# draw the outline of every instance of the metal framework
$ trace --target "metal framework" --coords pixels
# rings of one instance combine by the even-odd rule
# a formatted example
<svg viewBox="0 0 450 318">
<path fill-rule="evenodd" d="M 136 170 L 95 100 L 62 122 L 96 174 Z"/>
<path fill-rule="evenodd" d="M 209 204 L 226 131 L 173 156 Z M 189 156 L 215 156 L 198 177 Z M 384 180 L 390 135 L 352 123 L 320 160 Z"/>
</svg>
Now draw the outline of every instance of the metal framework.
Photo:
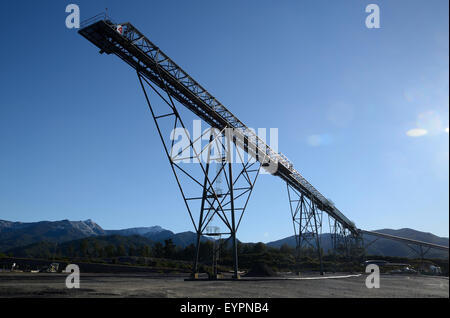
<svg viewBox="0 0 450 318">
<path fill-rule="evenodd" d="M 348 256 L 350 251 L 349 252 L 350 238 L 351 234 L 344 228 L 343 228 L 339 222 L 337 222 L 330 217 L 328 221 L 329 223 L 330 231 L 332 246 L 332 250 L 334 254 L 338 254 Z"/>
<path fill-rule="evenodd" d="M 309 247 L 316 250 L 320 265 L 320 272 L 322 276 L 324 272 L 322 258 L 322 252 L 320 239 L 321 235 L 323 213 L 317 207 L 314 201 L 305 196 L 304 194 L 299 192 L 288 183 L 287 184 L 287 189 L 291 213 L 294 229 L 294 233 L 296 241 L 296 246 L 297 256 L 300 260 L 304 251 L 304 250 Z"/>
<path fill-rule="evenodd" d="M 320 238 L 323 211 L 328 215 L 334 250 L 348 253 L 352 245 L 358 244 L 364 231 L 361 231 L 299 173 L 284 155 L 276 152 L 243 123 L 221 103 L 130 23 L 115 23 L 104 13 L 82 22 L 79 33 L 99 48 L 101 53 L 114 54 L 135 69 L 170 164 L 197 235 L 197 251 L 194 263 L 194 274 L 197 270 L 199 249 L 202 236 L 214 217 L 225 225 L 228 231 L 220 234 L 227 234 L 232 242 L 234 254 L 234 270 L 236 278 L 238 273 L 238 264 L 236 242 L 236 233 L 238 229 L 261 167 L 284 180 L 287 185 L 290 206 L 298 250 L 307 245 L 316 247 L 323 272 Z M 199 138 L 209 138 L 209 144 L 201 150 L 197 146 L 197 141 L 190 138 L 185 148 L 179 153 L 173 153 L 174 139 L 166 140 L 171 135 L 162 131 L 168 127 L 186 129 L 176 103 L 182 105 L 209 125 L 210 129 Z M 241 156 L 247 153 L 249 160 L 241 161 L 241 165 L 232 164 L 228 157 L 232 145 L 244 152 L 236 151 Z M 149 91 L 153 93 L 165 108 L 157 112 L 153 99 L 151 102 Z M 212 152 L 211 147 L 215 144 L 220 149 L 224 149 L 222 155 L 211 160 Z M 223 176 L 226 182 L 225 192 L 218 191 Z M 186 159 L 192 160 L 196 165 L 180 165 Z M 211 167 L 212 162 L 220 166 L 214 173 Z M 192 187 L 198 192 L 191 195 L 186 194 Z M 194 167 L 197 169 L 197 175 L 188 170 Z M 191 205 L 196 202 L 200 206 L 194 209 Z M 201 160 L 205 153 L 207 158 L 206 163 Z M 186 186 L 187 181 L 192 182 L 195 186 Z"/>
<path fill-rule="evenodd" d="M 229 236 L 224 245 L 231 239 L 234 265 L 234 276 L 238 279 L 238 263 L 236 234 L 247 206 L 260 170 L 259 162 L 244 161 L 240 152 L 236 150 L 236 155 L 240 157 L 238 163 L 233 164 L 232 154 L 233 146 L 236 142 L 231 130 L 224 129 L 221 131 L 213 127 L 206 130 L 194 141 L 187 131 L 181 115 L 167 90 L 163 89 L 168 96 L 163 96 L 161 92 L 137 70 L 137 75 L 174 175 L 197 236 L 196 245 L 196 252 L 193 269 L 193 274 L 197 274 L 201 240 L 205 234 L 211 235 L 207 230 L 214 218 L 226 227 L 228 231 L 214 234 Z M 179 152 L 174 152 L 175 139 L 173 135 L 175 130 L 180 128 L 188 142 Z M 159 110 L 150 100 L 148 90 L 149 88 L 160 101 Z M 198 141 L 209 139 L 208 144 L 202 148 Z M 214 164 L 219 165 L 215 171 L 210 167 Z M 222 192 L 223 182 L 224 177 L 226 190 Z M 183 165 L 186 160 L 190 163 Z"/>
<path fill-rule="evenodd" d="M 115 54 L 135 69 L 162 142 L 188 211 L 197 233 L 197 254 L 194 264 L 194 273 L 197 269 L 200 238 L 211 216 L 218 215 L 229 231 L 233 244 L 234 254 L 236 254 L 236 234 L 261 165 L 273 174 L 281 178 L 287 183 L 287 187 L 293 191 L 302 203 L 294 209 L 290 201 L 299 250 L 305 242 L 312 245 L 314 240 L 321 261 L 320 239 L 318 232 L 322 226 L 322 212 L 326 212 L 340 226 L 356 235 L 358 231 L 354 223 L 350 221 L 328 200 L 294 169 L 293 164 L 283 155 L 274 151 L 250 129 L 245 125 L 222 104 L 130 23 L 117 24 L 105 15 L 99 15 L 84 22 L 79 33 L 100 48 L 100 53 Z M 226 179 L 228 188 L 225 194 L 217 194 L 214 187 L 217 176 L 211 176 L 210 162 L 202 163 L 200 158 L 204 149 L 199 153 L 192 140 L 184 151 L 192 154 L 188 157 L 199 164 L 202 176 L 197 179 L 176 161 L 172 153 L 173 142 L 169 146 L 161 127 L 160 120 L 173 119 L 172 128 L 186 128 L 174 102 L 179 103 L 191 111 L 219 133 L 211 133 L 211 143 L 219 140 L 218 135 L 224 136 L 227 129 L 233 129 L 232 136 L 225 142 L 232 143 L 245 152 L 251 158 L 236 173 L 238 179 L 244 176 L 248 186 L 235 187 L 232 164 L 230 162 L 227 169 L 224 159 L 220 172 Z M 202 188 L 200 195 L 189 197 L 185 194 L 186 189 L 180 180 L 180 172 L 187 176 Z M 148 95 L 146 87 L 151 89 L 164 103 L 168 108 L 160 113 L 156 113 Z M 200 201 L 199 215 L 196 223 L 190 203 L 196 199 Z M 236 199 L 241 196 L 248 196 L 242 207 L 236 207 Z M 237 255 L 234 255 L 235 275 L 237 276 Z M 241 214 L 236 225 L 236 214 L 239 209 Z M 250 178 L 250 171 L 257 172 L 256 177 Z M 257 163 L 257 169 L 250 168 Z M 229 204 L 229 209 L 223 206 Z M 222 143 L 223 147 L 229 146 Z"/>
<path fill-rule="evenodd" d="M 403 243 L 408 246 L 411 250 L 419 255 L 423 259 L 428 252 L 432 249 L 442 250 L 447 252 L 449 251 L 449 247 L 416 240 L 410 239 L 388 234 L 372 231 L 361 230 L 360 233 L 369 236 L 375 237 L 376 238 L 367 244 L 366 243 L 366 248 L 381 238 L 386 239 L 397 241 Z M 418 249 L 414 248 L 415 245 Z"/>
<path fill-rule="evenodd" d="M 171 96 L 212 126 L 221 130 L 227 127 L 241 129 L 237 137 L 242 145 L 248 144 L 246 152 L 258 161 L 264 164 L 273 164 L 277 166 L 274 173 L 306 196 L 314 200 L 319 208 L 333 217 L 351 231 L 356 233 L 357 229 L 354 223 L 349 220 L 328 200 L 316 189 L 294 168 L 292 163 L 282 154 L 274 151 L 250 129 L 245 125 L 221 103 L 148 39 L 130 23 L 116 24 L 107 17 L 100 16 L 87 22 L 79 32 L 84 37 L 100 48 L 102 53 L 115 54 L 141 73 L 146 78 L 158 86 L 166 89 Z"/>
</svg>

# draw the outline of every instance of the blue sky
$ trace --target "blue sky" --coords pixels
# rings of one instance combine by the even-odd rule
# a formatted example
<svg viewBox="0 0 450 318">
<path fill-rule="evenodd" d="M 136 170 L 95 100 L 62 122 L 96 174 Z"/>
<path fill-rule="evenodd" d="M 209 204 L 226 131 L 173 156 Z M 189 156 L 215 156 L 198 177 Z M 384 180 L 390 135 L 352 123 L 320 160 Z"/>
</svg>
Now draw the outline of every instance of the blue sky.
<svg viewBox="0 0 450 318">
<path fill-rule="evenodd" d="M 83 20 L 107 9 L 116 21 L 130 21 L 249 126 L 279 129 L 279 150 L 288 156 L 302 174 L 360 228 L 369 229 L 408 227 L 448 237 L 449 211 L 449 87 L 448 0 L 371 1 L 367 0 L 327 1 L 172 1 L 77 1 Z M 99 55 L 95 47 L 65 25 L 67 1 L 3 1 L 0 15 L 2 22 L 0 129 L 0 219 L 19 221 L 92 219 L 107 229 L 160 225 L 175 232 L 193 230 L 133 70 L 116 57 Z M 293 234 L 285 185 L 280 179 L 265 175 L 259 178 L 238 236 L 243 241 L 271 241 Z M 365 6 L 376 2 L 381 8 L 381 29 L 366 29 Z"/>
</svg>

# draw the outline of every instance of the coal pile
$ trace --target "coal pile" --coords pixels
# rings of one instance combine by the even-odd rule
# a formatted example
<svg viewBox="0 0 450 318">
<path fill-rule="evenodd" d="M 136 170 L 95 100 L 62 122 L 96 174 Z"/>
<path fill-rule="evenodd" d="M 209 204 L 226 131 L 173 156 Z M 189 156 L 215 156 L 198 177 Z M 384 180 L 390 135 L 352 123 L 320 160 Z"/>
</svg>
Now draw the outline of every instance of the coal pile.
<svg viewBox="0 0 450 318">
<path fill-rule="evenodd" d="M 255 263 L 250 270 L 245 276 L 246 277 L 273 277 L 277 276 L 276 272 L 274 271 L 270 267 L 263 263 Z"/>
</svg>

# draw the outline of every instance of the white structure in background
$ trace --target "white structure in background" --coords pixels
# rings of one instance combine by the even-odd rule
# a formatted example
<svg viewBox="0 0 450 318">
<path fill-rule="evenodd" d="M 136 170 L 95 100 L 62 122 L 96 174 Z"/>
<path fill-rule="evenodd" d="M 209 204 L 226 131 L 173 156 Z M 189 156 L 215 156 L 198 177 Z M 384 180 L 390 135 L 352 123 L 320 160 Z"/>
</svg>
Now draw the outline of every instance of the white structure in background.
<svg viewBox="0 0 450 318">
<path fill-rule="evenodd" d="M 435 265 L 430 265 L 429 267 L 429 271 L 434 274 L 441 274 L 442 272 L 440 267 Z"/>
<path fill-rule="evenodd" d="M 217 226 L 207 226 L 205 235 L 213 237 L 213 250 L 212 269 L 212 273 L 214 278 L 217 278 L 218 272 L 218 263 L 220 251 L 221 237 L 220 228 Z"/>
</svg>

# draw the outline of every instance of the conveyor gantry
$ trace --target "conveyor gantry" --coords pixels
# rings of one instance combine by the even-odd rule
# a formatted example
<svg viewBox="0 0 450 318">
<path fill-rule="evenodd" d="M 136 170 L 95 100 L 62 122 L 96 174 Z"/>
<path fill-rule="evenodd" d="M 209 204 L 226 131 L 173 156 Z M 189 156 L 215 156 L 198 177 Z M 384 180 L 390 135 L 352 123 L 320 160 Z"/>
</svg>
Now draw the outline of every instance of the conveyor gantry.
<svg viewBox="0 0 450 318">
<path fill-rule="evenodd" d="M 325 212 L 356 236 L 360 234 L 356 226 L 298 172 L 290 161 L 283 155 L 273 150 L 219 101 L 213 96 L 130 23 L 117 24 L 104 15 L 99 15 L 83 23 L 79 33 L 99 48 L 101 53 L 115 54 L 152 82 L 170 92 L 170 95 L 210 125 L 221 130 L 225 128 L 239 128 L 242 133 L 242 137 L 249 146 L 244 149 L 247 153 L 259 161 L 263 160 L 259 154 L 264 154 L 273 163 L 277 164 L 278 168 L 274 174 L 284 180 L 315 203 L 319 209 Z"/>
</svg>

